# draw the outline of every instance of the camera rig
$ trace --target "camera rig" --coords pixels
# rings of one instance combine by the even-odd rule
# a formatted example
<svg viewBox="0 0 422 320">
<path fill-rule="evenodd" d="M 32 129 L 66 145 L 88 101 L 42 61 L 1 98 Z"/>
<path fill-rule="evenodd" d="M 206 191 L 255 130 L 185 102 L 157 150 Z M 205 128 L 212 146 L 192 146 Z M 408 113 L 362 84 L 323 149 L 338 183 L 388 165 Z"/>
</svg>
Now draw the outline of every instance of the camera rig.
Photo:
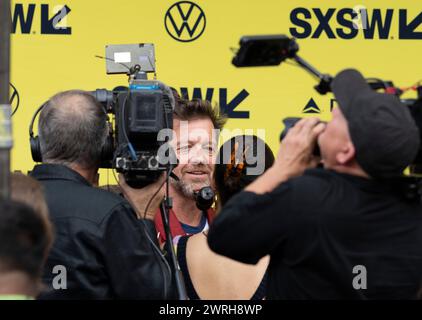
<svg viewBox="0 0 422 320">
<path fill-rule="evenodd" d="M 170 138 L 173 120 L 174 99 L 171 89 L 157 79 L 148 80 L 148 73 L 155 73 L 155 57 L 153 44 L 137 44 L 133 45 L 106 45 L 107 74 L 127 74 L 129 78 L 129 87 L 117 87 L 111 91 L 104 89 L 97 89 L 91 93 L 103 106 L 107 113 L 114 115 L 115 129 L 110 132 L 108 151 L 103 156 L 101 168 L 115 168 L 117 172 L 123 173 L 127 182 L 131 187 L 138 188 L 143 187 L 157 180 L 159 176 L 171 166 L 178 165 L 171 148 L 163 148 Z M 169 129 L 167 137 L 161 134 L 165 129 Z"/>
<path fill-rule="evenodd" d="M 173 115 L 175 100 L 172 90 L 161 82 L 156 80 L 155 67 L 155 53 L 153 44 L 134 44 L 130 45 L 106 45 L 107 74 L 127 74 L 129 78 L 129 87 L 118 87 L 111 91 L 104 89 L 98 89 L 92 92 L 94 96 L 104 107 L 107 113 L 113 114 L 115 119 L 115 135 L 111 129 L 110 136 L 111 146 L 102 159 L 102 168 L 114 168 L 123 174 L 128 185 L 134 188 L 141 188 L 158 180 L 164 173 L 166 178 L 156 193 L 166 184 L 166 196 L 160 206 L 160 211 L 167 240 L 166 246 L 179 300 L 186 300 L 187 296 L 182 277 L 173 246 L 169 220 L 169 211 L 172 207 L 172 200 L 169 195 L 169 180 L 172 175 L 172 171 L 178 163 L 175 153 L 168 143 L 172 139 Z M 148 80 L 147 73 L 154 73 L 154 80 Z"/>
<path fill-rule="evenodd" d="M 233 65 L 237 67 L 252 67 L 277 66 L 287 59 L 293 60 L 302 68 L 317 78 L 319 82 L 314 88 L 318 93 L 323 95 L 331 91 L 331 82 L 333 78 L 331 75 L 322 73 L 298 55 L 299 50 L 299 46 L 294 38 L 290 38 L 285 35 L 260 35 L 256 36 L 245 36 L 240 39 L 240 47 L 232 61 Z M 418 128 L 422 140 L 422 87 L 421 82 L 407 88 L 399 88 L 395 86 L 392 81 L 386 81 L 375 78 L 366 78 L 367 82 L 373 90 L 384 90 L 384 93 L 393 94 L 400 98 L 405 91 L 413 90 L 417 92 L 417 97 L 413 99 L 400 99 L 404 106 L 408 108 Z M 422 197 L 422 145 L 420 145 L 417 155 L 413 163 L 409 166 L 410 176 L 404 176 L 392 182 L 406 199 L 417 201 L 421 201 Z M 284 137 L 288 129 L 292 127 L 301 118 L 284 118 L 285 128 L 280 137 Z M 319 154 L 318 150 L 314 150 L 314 154 Z"/>
<path fill-rule="evenodd" d="M 299 50 L 299 46 L 294 38 L 290 38 L 285 35 L 261 35 L 257 36 L 245 36 L 240 39 L 240 47 L 232 61 L 233 65 L 240 67 L 277 66 L 287 59 L 294 60 L 298 65 L 317 78 L 319 82 L 314 88 L 319 94 L 325 94 L 331 91 L 331 82 L 333 78 L 331 75 L 322 73 L 298 55 Z M 399 88 L 395 87 L 392 81 L 386 81 L 375 78 L 366 78 L 367 82 L 373 90 L 383 90 L 388 94 L 393 94 L 400 98 L 403 93 L 410 90 L 416 91 L 418 96 L 414 99 L 401 99 L 402 103 L 408 107 L 413 117 L 421 135 L 422 142 L 422 87 L 420 83 L 408 88 Z M 422 174 L 422 146 L 419 146 L 419 150 L 416 158 L 409 168 L 412 175 L 418 175 Z M 287 122 L 291 125 L 294 120 L 299 118 L 287 118 Z"/>
</svg>

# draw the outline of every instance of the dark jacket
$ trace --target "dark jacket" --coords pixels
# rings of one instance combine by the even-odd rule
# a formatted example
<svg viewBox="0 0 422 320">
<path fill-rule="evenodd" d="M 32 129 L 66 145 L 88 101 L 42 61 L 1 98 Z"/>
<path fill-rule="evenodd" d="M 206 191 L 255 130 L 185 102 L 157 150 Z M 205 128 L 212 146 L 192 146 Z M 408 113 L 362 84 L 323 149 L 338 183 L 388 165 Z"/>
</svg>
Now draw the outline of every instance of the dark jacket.
<svg viewBox="0 0 422 320">
<path fill-rule="evenodd" d="M 119 196 L 92 186 L 80 174 L 63 165 L 42 164 L 35 167 L 31 175 L 43 184 L 52 222 L 55 229 L 55 240 L 44 270 L 43 282 L 50 289 L 40 297 L 44 299 L 166 299 L 168 294 L 171 276 L 158 251 L 151 243 L 157 244 L 154 223 L 149 220 L 138 220 L 135 213 L 126 200 Z M 62 274 L 53 268 L 58 265 L 66 267 L 67 289 L 54 289 L 63 282 Z"/>
<path fill-rule="evenodd" d="M 234 196 L 222 209 L 210 228 L 208 240 L 211 250 L 242 262 L 254 264 L 262 257 L 270 253 L 271 257 L 268 273 L 267 299 L 414 299 L 420 288 L 422 277 L 422 204 L 405 200 L 395 184 L 372 180 L 328 170 L 313 169 L 306 171 L 304 175 L 284 182 L 272 191 L 261 195 L 244 191 Z"/>
</svg>

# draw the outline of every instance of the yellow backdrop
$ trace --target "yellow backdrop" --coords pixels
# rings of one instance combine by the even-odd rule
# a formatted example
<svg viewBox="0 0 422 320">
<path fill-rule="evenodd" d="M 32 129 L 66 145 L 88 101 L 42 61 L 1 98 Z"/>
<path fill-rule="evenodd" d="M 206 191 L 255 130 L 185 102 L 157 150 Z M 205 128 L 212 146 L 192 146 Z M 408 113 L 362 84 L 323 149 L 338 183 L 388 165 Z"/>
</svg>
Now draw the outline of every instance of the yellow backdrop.
<svg viewBox="0 0 422 320">
<path fill-rule="evenodd" d="M 125 85 L 128 81 L 124 75 L 107 76 L 105 72 L 105 61 L 93 56 L 104 55 L 105 44 L 155 43 L 158 79 L 178 89 L 185 87 L 191 96 L 194 88 L 201 88 L 204 98 L 207 88 L 213 88 L 213 101 L 249 113 L 247 118 L 230 119 L 227 128 L 266 129 L 266 140 L 275 152 L 278 148 L 278 138 L 282 128 L 282 119 L 287 116 L 310 116 L 302 111 L 312 97 L 320 110 L 320 117 L 326 120 L 330 117 L 330 96 L 321 96 L 312 89 L 316 83 L 313 78 L 295 66 L 284 63 L 281 67 L 238 69 L 231 65 L 232 49 L 237 47 L 240 36 L 260 34 L 295 34 L 299 39 L 300 55 L 323 72 L 333 74 L 347 67 L 355 67 L 368 76 L 394 80 L 396 85 L 408 86 L 422 78 L 420 59 L 422 48 L 422 2 L 413 0 L 330 1 L 268 0 L 255 1 L 233 0 L 195 0 L 195 4 L 201 8 L 205 18 L 201 17 L 198 7 L 193 6 L 187 21 L 193 35 L 185 28 L 178 37 L 169 16 L 171 15 L 177 27 L 181 26 L 181 16 L 174 0 L 147 1 L 137 0 L 105 1 L 101 0 L 22 0 L 12 2 L 12 13 L 15 29 L 12 38 L 12 82 L 20 92 L 21 106 L 13 118 L 14 146 L 12 154 L 12 168 L 26 172 L 33 167 L 29 146 L 28 126 L 35 109 L 56 92 L 75 88 L 89 90 Z M 351 16 L 348 12 L 357 5 L 366 6 L 368 19 L 367 30 L 350 28 Z M 183 14 L 187 17 L 191 4 L 185 1 L 180 7 Z M 192 42 L 180 41 L 196 37 Z M 358 24 L 365 27 L 365 21 Z"/>
</svg>

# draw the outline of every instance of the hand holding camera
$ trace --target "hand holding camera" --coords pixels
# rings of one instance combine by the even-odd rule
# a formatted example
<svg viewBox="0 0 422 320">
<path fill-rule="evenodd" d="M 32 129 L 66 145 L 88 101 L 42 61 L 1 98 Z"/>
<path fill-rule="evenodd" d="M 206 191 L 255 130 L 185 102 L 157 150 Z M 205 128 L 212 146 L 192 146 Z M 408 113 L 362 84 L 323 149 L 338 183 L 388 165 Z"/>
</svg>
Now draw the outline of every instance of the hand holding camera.
<svg viewBox="0 0 422 320">
<path fill-rule="evenodd" d="M 273 167 L 278 169 L 275 171 L 281 172 L 289 177 L 293 177 L 301 175 L 306 169 L 316 167 L 320 161 L 320 158 L 314 155 L 313 152 L 317 143 L 318 136 L 322 133 L 325 128 L 325 123 L 320 122 L 318 118 L 308 118 L 304 119 L 301 119 L 295 126 L 290 129 L 281 143 L 277 157 Z"/>
</svg>

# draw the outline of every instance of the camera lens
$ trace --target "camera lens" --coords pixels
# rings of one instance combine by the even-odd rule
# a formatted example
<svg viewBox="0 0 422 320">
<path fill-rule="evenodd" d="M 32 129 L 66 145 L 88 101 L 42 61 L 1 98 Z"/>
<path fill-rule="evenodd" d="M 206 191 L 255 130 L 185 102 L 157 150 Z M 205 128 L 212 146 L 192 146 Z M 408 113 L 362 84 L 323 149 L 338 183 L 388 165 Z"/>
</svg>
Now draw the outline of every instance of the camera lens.
<svg viewBox="0 0 422 320">
<path fill-rule="evenodd" d="M 139 168 L 143 169 L 147 169 L 148 165 L 148 164 L 147 160 L 143 157 L 139 160 L 138 164 Z"/>
<path fill-rule="evenodd" d="M 149 167 L 152 168 L 157 168 L 158 166 L 158 161 L 155 157 L 151 157 L 149 161 Z"/>
</svg>

